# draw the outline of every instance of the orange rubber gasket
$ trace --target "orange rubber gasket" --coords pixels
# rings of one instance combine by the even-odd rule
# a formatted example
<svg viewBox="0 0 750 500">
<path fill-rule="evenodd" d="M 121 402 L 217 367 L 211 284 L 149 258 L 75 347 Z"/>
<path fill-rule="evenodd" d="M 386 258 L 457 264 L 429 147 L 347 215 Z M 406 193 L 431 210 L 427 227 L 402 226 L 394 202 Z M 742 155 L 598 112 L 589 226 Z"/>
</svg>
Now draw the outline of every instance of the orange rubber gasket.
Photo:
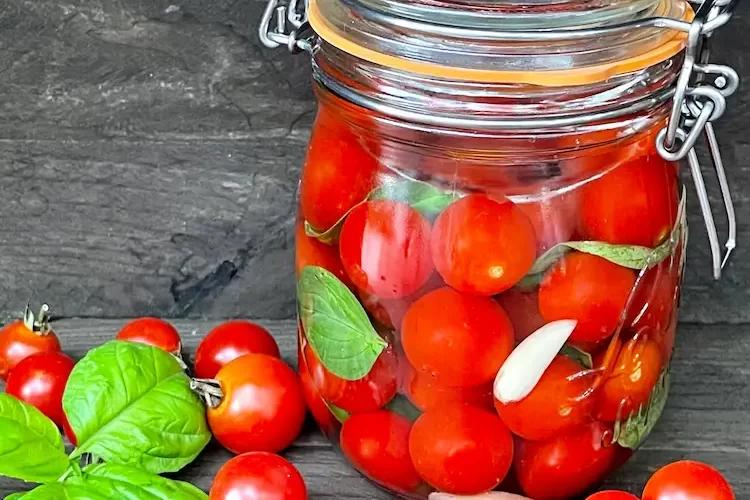
<svg viewBox="0 0 750 500">
<path fill-rule="evenodd" d="M 318 0 L 311 0 L 308 17 L 311 26 L 322 39 L 341 50 L 361 59 L 383 66 L 412 73 L 452 80 L 488 83 L 514 83 L 553 87 L 590 84 L 606 80 L 616 75 L 638 71 L 660 63 L 679 53 L 686 45 L 687 33 L 681 32 L 664 44 L 646 53 L 630 58 L 598 65 L 574 69 L 543 71 L 504 71 L 461 68 L 409 60 L 375 51 L 357 44 L 338 33 L 326 20 L 319 9 Z M 689 6 L 685 10 L 684 21 L 691 21 L 695 13 Z"/>
</svg>

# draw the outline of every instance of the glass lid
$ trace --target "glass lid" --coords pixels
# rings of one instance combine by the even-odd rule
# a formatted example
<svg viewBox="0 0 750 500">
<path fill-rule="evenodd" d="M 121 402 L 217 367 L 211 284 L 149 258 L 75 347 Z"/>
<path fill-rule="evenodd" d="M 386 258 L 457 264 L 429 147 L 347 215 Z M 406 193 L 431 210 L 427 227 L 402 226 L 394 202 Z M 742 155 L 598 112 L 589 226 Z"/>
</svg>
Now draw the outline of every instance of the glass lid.
<svg viewBox="0 0 750 500">
<path fill-rule="evenodd" d="M 598 81 L 619 73 L 641 69 L 669 58 L 684 47 L 685 35 L 678 30 L 666 29 L 653 19 L 689 20 L 693 13 L 685 0 L 353 0 L 311 0 L 308 16 L 311 25 L 323 40 L 362 59 L 419 73 L 481 81 L 515 81 L 556 85 L 557 76 L 565 76 L 569 84 L 572 71 L 585 81 Z"/>
</svg>

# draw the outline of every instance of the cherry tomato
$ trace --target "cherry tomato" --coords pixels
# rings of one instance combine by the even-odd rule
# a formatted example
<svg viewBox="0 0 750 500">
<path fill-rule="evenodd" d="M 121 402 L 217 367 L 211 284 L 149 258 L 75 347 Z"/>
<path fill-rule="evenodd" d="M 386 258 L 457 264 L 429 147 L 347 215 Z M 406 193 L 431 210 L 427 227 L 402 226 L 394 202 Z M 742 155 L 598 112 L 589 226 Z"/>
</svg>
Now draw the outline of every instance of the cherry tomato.
<svg viewBox="0 0 750 500">
<path fill-rule="evenodd" d="M 621 419 L 625 420 L 642 405 L 647 402 L 654 387 L 659 379 L 663 363 L 661 351 L 659 345 L 645 336 L 638 335 L 626 342 L 620 351 L 611 370 L 607 370 L 605 374 L 606 379 L 599 389 L 598 404 L 598 416 L 602 421 L 613 422 L 618 418 L 618 410 Z"/>
<path fill-rule="evenodd" d="M 346 458 L 362 473 L 385 486 L 406 493 L 411 492 L 423 482 L 413 466 L 409 453 L 409 437 L 412 426 L 411 422 L 402 416 L 388 410 L 381 410 L 375 412 L 352 415 L 343 424 L 340 437 L 341 447 Z"/>
<path fill-rule="evenodd" d="M 489 410 L 468 406 L 431 409 L 421 415 L 414 424 L 409 439 L 409 450 L 416 470 L 429 484 L 443 492 L 461 495 L 479 494 L 495 488 L 506 476 L 512 463 L 514 446 L 511 434 L 496 415 Z"/>
<path fill-rule="evenodd" d="M 570 241 L 576 229 L 578 204 L 577 191 L 571 191 L 563 194 L 533 202 L 518 204 L 517 207 L 528 217 L 535 231 L 538 255 L 543 253 L 559 243 Z"/>
<path fill-rule="evenodd" d="M 580 229 L 587 239 L 615 244 L 638 245 L 649 247 L 654 247 L 661 243 L 670 234 L 675 222 L 678 208 L 677 171 L 675 164 L 666 162 L 657 155 L 653 154 L 640 157 L 616 168 L 582 187 L 580 198 Z"/>
<path fill-rule="evenodd" d="M 370 412 L 383 407 L 395 396 L 397 389 L 398 362 L 392 347 L 387 347 L 378 358 L 370 371 L 364 378 L 354 381 L 345 380 L 328 371 L 308 343 L 304 348 L 304 355 L 314 386 L 326 401 L 351 413 L 359 413 Z"/>
<path fill-rule="evenodd" d="M 491 409 L 493 405 L 492 386 L 491 382 L 476 386 L 464 387 L 451 387 L 440 384 L 429 374 L 415 369 L 405 360 L 402 364 L 404 370 L 402 385 L 403 391 L 410 401 L 418 408 L 423 411 L 433 408 L 439 408 L 455 405 L 459 406 L 468 405 Z"/>
<path fill-rule="evenodd" d="M 519 401 L 505 404 L 495 399 L 495 407 L 502 420 L 513 433 L 528 440 L 543 441 L 584 424 L 590 419 L 594 406 L 594 400 L 590 392 L 595 376 L 594 372 L 585 373 L 582 367 L 567 357 L 560 355 L 554 359 L 530 394 Z"/>
<path fill-rule="evenodd" d="M 633 330 L 637 331 L 646 328 L 661 332 L 668 328 L 674 310 L 676 306 L 677 290 L 679 279 L 679 266 L 668 259 L 658 265 L 646 271 L 638 286 L 632 305 L 628 312 L 628 322 Z"/>
<path fill-rule="evenodd" d="M 43 352 L 29 356 L 15 366 L 8 376 L 6 392 L 10 395 L 35 407 L 54 422 L 58 427 L 62 427 L 63 423 L 62 397 L 70 374 L 75 364 L 73 360 L 59 352 Z"/>
<path fill-rule="evenodd" d="M 316 389 L 310 374 L 303 359 L 300 358 L 299 376 L 304 399 L 309 410 L 314 419 L 325 435 L 330 439 L 335 436 L 334 431 L 338 426 L 338 422 L 330 411 L 327 405 Z"/>
<path fill-rule="evenodd" d="M 179 354 L 181 350 L 181 339 L 177 330 L 169 323 L 161 319 L 148 317 L 144 317 L 132 321 L 125 325 L 116 336 L 117 340 L 140 343 L 156 347 L 173 354 Z"/>
<path fill-rule="evenodd" d="M 632 270 L 620 266 L 600 257 L 583 253 L 573 252 L 560 259 L 542 280 L 539 290 L 539 311 L 546 322 L 565 319 L 574 319 L 579 322 L 570 338 L 572 342 L 595 342 L 610 337 L 619 323 L 631 291 L 635 283 L 636 275 Z"/>
<path fill-rule="evenodd" d="M 394 329 L 400 329 L 405 313 L 414 302 L 431 291 L 446 286 L 437 273 L 433 273 L 430 279 L 416 292 L 404 298 L 398 299 L 382 299 L 372 294 L 360 290 L 359 294 L 362 304 L 375 320 L 379 322 L 384 326 Z"/>
<path fill-rule="evenodd" d="M 61 345 L 55 332 L 49 329 L 47 318 L 42 316 L 40 326 L 31 324 L 27 325 L 22 321 L 13 322 L 3 327 L 0 331 L 0 379 L 7 379 L 9 372 L 22 360 L 36 353 L 61 351 Z"/>
<path fill-rule="evenodd" d="M 217 408 L 209 408 L 207 412 L 208 422 L 214 437 L 226 448 L 236 454 L 252 451 L 278 452 L 289 446 L 300 433 L 306 414 L 305 402 L 299 380 L 295 372 L 280 359 L 264 354 L 248 354 L 229 363 L 218 372 L 216 378 L 224 395 Z"/>
<path fill-rule="evenodd" d="M 572 434 L 564 434 L 550 440 L 541 442 L 521 441 L 517 448 L 514 462 L 517 478 L 525 494 L 536 500 L 566 500 L 581 494 L 593 487 L 610 472 L 616 453 L 616 447 L 606 442 L 610 437 L 610 428 L 599 422 L 594 422 Z"/>
<path fill-rule="evenodd" d="M 324 268 L 333 274 L 349 288 L 353 288 L 353 284 L 344 270 L 339 254 L 338 246 L 326 244 L 312 237 L 308 236 L 305 232 L 303 224 L 301 220 L 296 226 L 296 272 L 299 274 L 306 266 L 315 266 Z"/>
<path fill-rule="evenodd" d="M 221 368 L 231 361 L 246 354 L 258 353 L 280 358 L 280 352 L 277 344 L 272 335 L 264 328 L 248 321 L 234 320 L 219 325 L 209 332 L 198 346 L 195 357 L 195 375 L 199 378 L 214 378 Z"/>
<path fill-rule="evenodd" d="M 219 471 L 215 477 L 209 496 L 209 500 L 307 500 L 307 491 L 305 483 L 300 473 L 292 463 L 277 455 L 264 452 L 252 452 L 237 456 L 227 462 Z"/>
<path fill-rule="evenodd" d="M 402 323 L 401 332 L 404 351 L 412 366 L 433 376 L 437 383 L 453 387 L 463 387 L 479 385 L 494 379 L 500 367 L 513 349 L 514 339 L 513 327 L 506 313 L 498 303 L 490 298 L 461 294 L 447 286 L 429 293 L 415 302 L 407 312 Z"/>
<path fill-rule="evenodd" d="M 586 500 L 640 500 L 636 496 L 629 493 L 622 491 L 618 491 L 609 490 L 605 491 L 601 491 L 589 496 L 588 496 Z"/>
<path fill-rule="evenodd" d="M 422 215 L 407 204 L 390 200 L 372 200 L 355 208 L 348 216 L 342 228 L 339 245 L 341 258 L 347 274 L 358 289 L 385 299 L 403 298 L 414 293 L 428 281 L 434 270 L 430 250 L 430 237 L 431 229 L 428 221 Z"/>
<path fill-rule="evenodd" d="M 70 425 L 67 417 L 63 410 L 62 419 L 62 429 L 64 434 L 68 439 L 71 444 L 75 447 L 77 446 L 77 439 L 73 430 Z"/>
<path fill-rule="evenodd" d="M 538 300 L 538 290 L 524 291 L 515 286 L 499 295 L 495 298 L 508 315 L 514 328 L 516 342 L 520 342 L 545 324 L 545 323 L 539 311 Z"/>
<path fill-rule="evenodd" d="M 459 291 L 481 295 L 495 295 L 513 286 L 529 271 L 536 257 L 536 242 L 533 226 L 522 210 L 508 200 L 498 201 L 483 195 L 469 195 L 453 203 L 435 221 L 432 236 L 432 253 L 436 268 L 447 284 Z"/>
<path fill-rule="evenodd" d="M 377 160 L 362 144 L 359 137 L 344 125 L 335 125 L 332 119 L 326 119 L 322 114 L 314 127 L 301 177 L 300 190 L 301 211 L 304 218 L 318 231 L 325 231 L 331 228 L 353 207 L 364 200 L 374 187 L 378 166 Z"/>
<path fill-rule="evenodd" d="M 735 495 L 730 485 L 718 470 L 706 464 L 694 461 L 685 460 L 672 463 L 661 468 L 648 480 L 642 495 L 642 500 L 735 500 Z"/>
</svg>

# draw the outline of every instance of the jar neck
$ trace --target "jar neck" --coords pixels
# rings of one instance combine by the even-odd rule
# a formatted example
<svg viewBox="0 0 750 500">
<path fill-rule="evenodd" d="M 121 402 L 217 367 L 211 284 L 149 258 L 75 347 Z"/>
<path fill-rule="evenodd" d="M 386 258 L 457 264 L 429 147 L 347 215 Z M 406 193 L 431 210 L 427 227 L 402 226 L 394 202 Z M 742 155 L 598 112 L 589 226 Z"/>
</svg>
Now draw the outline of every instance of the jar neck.
<svg viewBox="0 0 750 500">
<path fill-rule="evenodd" d="M 522 84 L 482 83 L 466 81 L 451 81 L 387 68 L 355 57 L 321 41 L 314 51 L 313 70 L 315 80 L 323 91 L 322 100 L 328 93 L 348 103 L 352 111 L 364 108 L 398 134 L 398 129 L 419 131 L 460 138 L 523 138 L 566 135 L 581 136 L 584 143 L 601 142 L 606 135 L 608 141 L 619 140 L 651 128 L 665 119 L 668 114 L 674 84 L 681 66 L 681 54 L 649 68 L 587 85 L 546 87 Z M 590 134 L 601 129 L 618 130 L 612 134 Z M 572 141 L 575 150 L 583 143 Z"/>
</svg>

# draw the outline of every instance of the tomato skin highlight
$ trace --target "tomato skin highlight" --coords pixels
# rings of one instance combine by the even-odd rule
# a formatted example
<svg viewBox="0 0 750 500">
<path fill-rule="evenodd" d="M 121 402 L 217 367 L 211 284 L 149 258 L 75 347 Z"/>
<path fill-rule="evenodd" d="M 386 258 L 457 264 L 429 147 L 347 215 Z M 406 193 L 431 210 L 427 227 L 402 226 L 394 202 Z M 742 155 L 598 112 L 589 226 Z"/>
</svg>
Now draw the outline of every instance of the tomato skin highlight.
<svg viewBox="0 0 750 500">
<path fill-rule="evenodd" d="M 351 413 L 362 413 L 374 411 L 386 405 L 396 394 L 398 387 L 398 361 L 392 347 L 387 347 L 378 358 L 370 371 L 364 378 L 354 381 L 345 380 L 327 370 L 308 343 L 303 350 L 304 356 L 313 384 L 322 397 L 330 403 Z"/>
<path fill-rule="evenodd" d="M 365 199 L 374 187 L 379 165 L 374 156 L 361 145 L 358 136 L 343 125 L 335 124 L 333 117 L 321 112 L 316 120 L 302 172 L 300 187 L 300 206 L 303 217 L 319 232 L 327 231 L 352 208 Z"/>
<path fill-rule="evenodd" d="M 660 377 L 663 361 L 660 346 L 654 341 L 639 335 L 626 342 L 620 351 L 611 370 L 607 370 L 606 377 L 598 392 L 598 418 L 606 422 L 615 422 L 620 411 L 622 420 L 626 419 L 634 412 L 647 402 Z"/>
<path fill-rule="evenodd" d="M 675 223 L 678 208 L 677 171 L 675 164 L 667 163 L 655 154 L 641 157 L 615 168 L 597 179 L 583 186 L 580 196 L 580 230 L 587 239 L 615 244 L 636 245 L 654 248 L 667 238 Z"/>
<path fill-rule="evenodd" d="M 11 370 L 20 362 L 31 355 L 44 352 L 57 352 L 62 349 L 58 337 L 54 332 L 44 333 L 35 332 L 27 327 L 23 321 L 16 321 L 9 324 L 0 329 L 0 379 L 6 380 Z"/>
<path fill-rule="evenodd" d="M 427 219 L 407 204 L 385 199 L 369 201 L 355 208 L 347 217 L 340 234 L 339 247 L 342 262 L 349 277 L 358 289 L 385 299 L 396 299 L 406 297 L 414 293 L 427 283 L 434 270 L 430 249 L 431 228 Z"/>
<path fill-rule="evenodd" d="M 735 495 L 730 485 L 720 472 L 709 465 L 696 461 L 684 460 L 669 464 L 656 471 L 648 481 L 642 495 L 642 500 L 735 500 Z"/>
<path fill-rule="evenodd" d="M 617 451 L 615 445 L 606 446 L 602 444 L 611 428 L 599 422 L 594 422 L 571 434 L 564 434 L 547 441 L 535 442 L 522 440 L 517 447 L 514 463 L 517 478 L 525 494 L 535 500 L 566 500 L 583 493 L 605 477 L 612 467 Z"/>
<path fill-rule="evenodd" d="M 544 441 L 585 424 L 590 420 L 595 404 L 594 396 L 588 392 L 594 383 L 595 374 L 581 376 L 583 368 L 575 362 L 564 356 L 560 355 L 554 359 L 530 394 L 520 401 L 504 404 L 495 398 L 495 408 L 503 422 L 514 434 L 531 441 Z"/>
<path fill-rule="evenodd" d="M 448 406 L 475 406 L 489 409 L 493 408 L 492 382 L 480 385 L 465 387 L 451 387 L 440 384 L 429 374 L 415 369 L 405 360 L 402 364 L 403 375 L 402 388 L 408 399 L 418 408 L 423 411 L 433 408 L 440 408 Z"/>
<path fill-rule="evenodd" d="M 249 354 L 234 360 L 222 368 L 216 376 L 224 396 L 217 408 L 209 408 L 207 412 L 208 423 L 215 438 L 226 448 L 236 454 L 254 451 L 264 451 L 275 453 L 288 447 L 300 433 L 306 414 L 304 399 L 297 374 L 280 359 L 264 354 Z"/>
<path fill-rule="evenodd" d="M 533 226 L 522 210 L 508 200 L 498 201 L 483 195 L 468 195 L 449 206 L 435 221 L 432 234 L 432 253 L 436 268 L 447 284 L 461 292 L 485 296 L 494 295 L 512 287 L 529 271 L 536 257 L 536 242 Z"/>
<path fill-rule="evenodd" d="M 6 387 L 6 392 L 20 400 L 37 408 L 59 427 L 63 427 L 64 419 L 62 404 L 62 399 L 66 384 L 75 364 L 72 359 L 60 352 L 48 352 L 38 353 L 28 357 L 16 365 L 9 375 Z"/>
<path fill-rule="evenodd" d="M 500 305 L 491 298 L 461 294 L 449 287 L 444 287 L 429 293 L 416 301 L 409 309 L 404 317 L 401 328 L 402 342 L 405 353 L 412 366 L 433 376 L 437 383 L 453 387 L 463 387 L 479 385 L 493 380 L 501 366 L 514 347 L 513 327 L 507 315 Z"/>
<path fill-rule="evenodd" d="M 499 418 L 492 412 L 484 409 L 468 406 L 459 407 L 437 408 L 423 413 L 414 423 L 409 439 L 409 450 L 416 470 L 429 484 L 443 492 L 461 495 L 473 495 L 491 490 L 501 483 L 506 476 L 512 463 L 514 446 L 511 434 Z"/>
<path fill-rule="evenodd" d="M 346 458 L 362 473 L 385 486 L 404 492 L 411 492 L 421 484 L 422 480 L 414 468 L 409 453 L 409 436 L 413 425 L 406 418 L 388 410 L 380 410 L 375 412 L 352 415 L 343 424 L 340 436 L 341 448 Z"/>
<path fill-rule="evenodd" d="M 117 340 L 140 343 L 155 347 L 176 355 L 180 354 L 182 344 L 180 336 L 176 328 L 169 323 L 159 318 L 144 317 L 133 320 L 124 326 L 116 336 Z"/>
<path fill-rule="evenodd" d="M 345 271 L 339 255 L 339 251 L 337 246 L 327 244 L 307 235 L 305 232 L 303 221 L 299 221 L 296 225 L 296 235 L 295 239 L 296 251 L 296 271 L 298 276 L 306 266 L 315 266 L 324 268 L 333 274 L 348 287 L 353 290 L 354 286 Z"/>
<path fill-rule="evenodd" d="M 196 377 L 209 379 L 214 378 L 222 367 L 235 359 L 247 354 L 266 354 L 277 358 L 281 357 L 278 345 L 269 331 L 259 325 L 244 320 L 233 320 L 218 325 L 207 334 L 201 342 L 196 350 L 194 370 Z"/>
<path fill-rule="evenodd" d="M 635 273 L 631 270 L 617 265 L 601 257 L 574 251 L 558 261 L 542 280 L 539 290 L 539 311 L 546 322 L 567 319 L 578 319 L 578 324 L 570 338 L 570 342 L 596 342 L 610 337 L 614 332 L 619 322 L 636 279 Z"/>
<path fill-rule="evenodd" d="M 632 494 L 622 491 L 606 490 L 608 491 L 601 491 L 589 496 L 588 496 L 586 500 L 639 500 L 639 498 Z"/>
<path fill-rule="evenodd" d="M 264 452 L 252 452 L 237 456 L 228 461 L 217 473 L 210 491 L 209 500 L 308 500 L 307 490 L 304 480 L 295 466 L 280 456 Z"/>
</svg>

